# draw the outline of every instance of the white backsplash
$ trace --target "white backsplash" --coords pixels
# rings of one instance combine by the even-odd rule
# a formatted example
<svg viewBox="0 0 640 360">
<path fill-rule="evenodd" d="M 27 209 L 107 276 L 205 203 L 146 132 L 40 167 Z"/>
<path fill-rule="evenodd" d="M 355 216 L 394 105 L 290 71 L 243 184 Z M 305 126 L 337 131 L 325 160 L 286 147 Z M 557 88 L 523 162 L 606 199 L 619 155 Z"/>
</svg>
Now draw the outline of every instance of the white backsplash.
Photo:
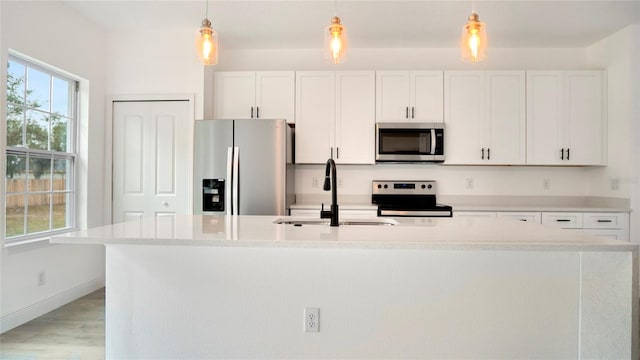
<svg viewBox="0 0 640 360">
<path fill-rule="evenodd" d="M 590 187 L 589 178 L 594 168 L 572 167 L 536 167 L 514 166 L 493 167 L 485 166 L 451 166 L 432 164 L 383 164 L 379 165 L 337 165 L 338 183 L 338 191 L 341 195 L 371 195 L 371 180 L 436 180 L 438 188 L 437 193 L 441 195 L 493 195 L 516 196 L 593 196 L 589 192 Z M 323 194 L 322 186 L 324 178 L 324 165 L 296 165 L 296 194 Z M 620 189 L 620 197 L 628 197 L 624 189 Z"/>
</svg>

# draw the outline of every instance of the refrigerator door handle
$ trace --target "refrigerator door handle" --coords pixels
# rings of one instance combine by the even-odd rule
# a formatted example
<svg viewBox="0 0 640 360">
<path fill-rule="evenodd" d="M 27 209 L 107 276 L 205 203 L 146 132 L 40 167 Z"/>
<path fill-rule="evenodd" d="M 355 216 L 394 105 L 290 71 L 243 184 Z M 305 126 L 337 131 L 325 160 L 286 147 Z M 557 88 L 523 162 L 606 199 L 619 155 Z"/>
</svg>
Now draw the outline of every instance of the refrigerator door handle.
<svg viewBox="0 0 640 360">
<path fill-rule="evenodd" d="M 232 174 L 233 150 L 232 147 L 227 147 L 227 164 L 226 168 L 227 172 L 226 177 L 227 183 L 225 187 L 225 212 L 228 216 L 232 214 L 231 202 L 232 198 L 231 188 Z"/>
<path fill-rule="evenodd" d="M 233 156 L 233 168 L 232 170 L 233 174 L 232 179 L 233 183 L 233 187 L 232 191 L 233 191 L 232 197 L 233 215 L 239 215 L 239 206 L 238 208 L 239 200 L 238 202 L 239 193 L 239 147 L 234 147 Z"/>
</svg>

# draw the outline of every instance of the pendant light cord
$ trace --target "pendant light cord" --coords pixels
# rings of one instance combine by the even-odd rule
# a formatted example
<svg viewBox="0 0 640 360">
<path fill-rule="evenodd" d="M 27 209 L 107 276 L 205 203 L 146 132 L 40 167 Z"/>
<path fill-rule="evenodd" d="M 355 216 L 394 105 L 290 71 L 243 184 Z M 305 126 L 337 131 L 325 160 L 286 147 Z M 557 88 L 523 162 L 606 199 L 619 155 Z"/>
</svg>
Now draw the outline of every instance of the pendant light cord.
<svg viewBox="0 0 640 360">
<path fill-rule="evenodd" d="M 206 0 L 206 4 L 205 17 L 206 18 L 208 19 L 208 6 L 209 0 Z"/>
<path fill-rule="evenodd" d="M 337 0 L 334 0 L 334 16 L 337 16 Z"/>
<path fill-rule="evenodd" d="M 472 13 L 475 13 L 475 0 L 472 0 Z"/>
</svg>

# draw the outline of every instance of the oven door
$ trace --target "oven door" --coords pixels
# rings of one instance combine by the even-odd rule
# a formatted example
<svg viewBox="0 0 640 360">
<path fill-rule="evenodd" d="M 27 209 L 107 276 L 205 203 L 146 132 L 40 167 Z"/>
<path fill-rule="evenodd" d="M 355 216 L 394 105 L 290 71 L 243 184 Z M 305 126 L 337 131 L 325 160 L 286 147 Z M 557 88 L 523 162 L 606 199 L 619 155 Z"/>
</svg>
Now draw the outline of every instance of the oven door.
<svg viewBox="0 0 640 360">
<path fill-rule="evenodd" d="M 376 162 L 425 162 L 444 161 L 444 124 L 440 123 L 378 123 L 376 126 Z"/>
</svg>

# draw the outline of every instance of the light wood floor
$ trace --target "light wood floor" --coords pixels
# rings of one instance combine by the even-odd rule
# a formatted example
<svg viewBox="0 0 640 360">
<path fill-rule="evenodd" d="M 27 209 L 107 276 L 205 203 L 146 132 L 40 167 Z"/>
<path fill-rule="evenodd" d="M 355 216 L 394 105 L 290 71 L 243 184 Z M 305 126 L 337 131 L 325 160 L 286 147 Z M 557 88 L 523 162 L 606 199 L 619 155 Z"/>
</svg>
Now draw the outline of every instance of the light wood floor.
<svg viewBox="0 0 640 360">
<path fill-rule="evenodd" d="M 25 324 L 0 335 L 0 360 L 10 360 L 71 359 L 75 360 L 84 359 L 96 360 L 105 358 L 105 336 L 104 329 L 105 307 L 105 292 L 103 288 Z"/>
</svg>

